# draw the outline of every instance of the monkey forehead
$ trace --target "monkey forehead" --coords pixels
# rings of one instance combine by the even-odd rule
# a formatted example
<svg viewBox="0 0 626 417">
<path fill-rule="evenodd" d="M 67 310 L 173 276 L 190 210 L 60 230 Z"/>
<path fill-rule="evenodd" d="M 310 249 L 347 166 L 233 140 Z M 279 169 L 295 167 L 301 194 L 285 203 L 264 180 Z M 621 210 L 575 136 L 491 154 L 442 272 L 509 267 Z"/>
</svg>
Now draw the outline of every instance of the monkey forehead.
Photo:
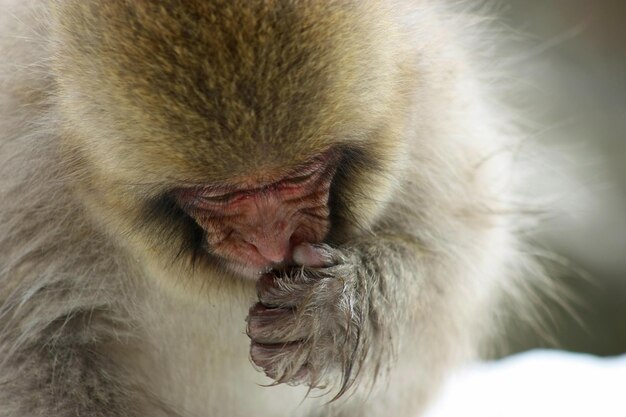
<svg viewBox="0 0 626 417">
<path fill-rule="evenodd" d="M 56 11 L 59 42 L 56 65 L 60 88 L 71 90 L 67 97 L 82 96 L 82 100 L 65 103 L 73 115 L 80 114 L 80 119 L 102 124 L 102 130 L 114 126 L 124 129 L 124 133 L 107 135 L 150 144 L 158 140 L 162 151 L 189 161 L 219 152 L 229 172 L 242 161 L 249 167 L 251 160 L 284 159 L 286 155 L 309 155 L 311 150 L 327 147 L 338 137 L 357 136 L 377 126 L 390 113 L 398 84 L 398 67 L 395 25 L 384 1 L 366 0 L 279 0 L 251 1 L 247 0 L 95 1 L 77 1 L 58 2 Z"/>
</svg>

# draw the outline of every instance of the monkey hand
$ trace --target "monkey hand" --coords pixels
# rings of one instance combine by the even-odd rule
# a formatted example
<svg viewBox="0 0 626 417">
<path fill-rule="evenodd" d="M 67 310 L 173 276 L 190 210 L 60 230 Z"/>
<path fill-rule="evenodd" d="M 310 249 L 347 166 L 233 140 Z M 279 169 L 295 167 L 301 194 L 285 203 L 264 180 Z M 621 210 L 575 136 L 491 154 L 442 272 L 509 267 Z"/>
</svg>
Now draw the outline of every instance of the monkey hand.
<svg viewBox="0 0 626 417">
<path fill-rule="evenodd" d="M 277 383 L 304 384 L 318 388 L 340 383 L 337 397 L 350 387 L 359 373 L 368 353 L 372 325 L 367 317 L 370 310 L 369 277 L 356 251 L 337 249 L 324 245 L 302 244 L 294 250 L 294 260 L 297 266 L 285 271 L 266 274 L 257 283 L 259 302 L 250 309 L 247 330 L 251 341 L 251 360 Z"/>
</svg>

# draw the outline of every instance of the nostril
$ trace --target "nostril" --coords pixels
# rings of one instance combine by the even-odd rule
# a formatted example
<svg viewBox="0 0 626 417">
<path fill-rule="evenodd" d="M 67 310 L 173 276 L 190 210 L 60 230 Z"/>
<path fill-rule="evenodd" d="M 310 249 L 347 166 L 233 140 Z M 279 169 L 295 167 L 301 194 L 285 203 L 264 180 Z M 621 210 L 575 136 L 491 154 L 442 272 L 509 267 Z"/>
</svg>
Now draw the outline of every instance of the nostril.
<svg viewBox="0 0 626 417">
<path fill-rule="evenodd" d="M 299 235 L 293 234 L 289 239 L 291 249 L 299 245 L 305 241 L 301 235 Z"/>
</svg>

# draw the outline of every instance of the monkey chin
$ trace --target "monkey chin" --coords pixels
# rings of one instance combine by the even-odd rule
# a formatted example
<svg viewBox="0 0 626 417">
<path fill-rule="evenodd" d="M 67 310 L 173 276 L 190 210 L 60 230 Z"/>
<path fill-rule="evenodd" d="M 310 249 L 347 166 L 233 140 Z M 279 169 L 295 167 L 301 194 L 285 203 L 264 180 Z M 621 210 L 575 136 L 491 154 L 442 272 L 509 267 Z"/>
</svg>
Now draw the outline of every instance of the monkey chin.
<svg viewBox="0 0 626 417">
<path fill-rule="evenodd" d="M 209 252 L 213 255 L 213 259 L 218 262 L 218 265 L 224 270 L 238 278 L 255 281 L 259 279 L 260 277 L 273 271 L 282 271 L 299 265 L 293 257 L 291 249 L 288 255 L 283 260 L 274 262 L 263 258 L 255 251 L 219 254 L 215 252 Z"/>
<path fill-rule="evenodd" d="M 273 270 L 275 268 L 270 265 L 260 267 L 255 265 L 241 263 L 232 261 L 229 261 L 224 263 L 225 268 L 231 273 L 238 277 L 248 280 L 256 281 L 263 275 Z"/>
</svg>

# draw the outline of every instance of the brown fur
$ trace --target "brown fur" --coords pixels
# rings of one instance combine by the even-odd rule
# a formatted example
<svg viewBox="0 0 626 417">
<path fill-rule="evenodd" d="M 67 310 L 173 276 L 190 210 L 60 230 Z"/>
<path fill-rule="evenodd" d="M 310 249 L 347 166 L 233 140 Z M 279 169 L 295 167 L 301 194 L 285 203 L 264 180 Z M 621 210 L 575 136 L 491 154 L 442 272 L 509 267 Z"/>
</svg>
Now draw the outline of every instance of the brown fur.
<svg viewBox="0 0 626 417">
<path fill-rule="evenodd" d="M 217 1 L 54 1 L 33 10 L 5 0 L 0 48 L 8 63 L 1 66 L 0 301 L 0 416 L 261 416 L 408 416 L 422 409 L 449 368 L 472 355 L 481 343 L 503 293 L 515 287 L 521 264 L 511 218 L 504 216 L 508 191 L 501 178 L 511 169 L 505 156 L 498 151 L 511 145 L 501 127 L 503 116 L 490 103 L 465 37 L 472 24 L 435 1 Z M 337 263 L 328 269 L 303 268 L 269 290 L 229 274 L 203 250 L 198 226 L 178 208 L 167 191 L 185 184 L 207 184 L 263 169 L 281 174 L 329 148 L 339 148 L 344 156 L 331 192 L 332 230 L 325 248 Z M 306 349 L 267 356 L 277 381 L 325 388 L 332 396 L 306 398 L 308 387 L 273 386 L 250 366 L 244 320 L 249 307 L 271 294 L 277 303 L 297 303 L 299 312 L 286 333 L 306 330 Z M 303 362 L 314 368 L 310 380 L 300 381 L 296 373 Z M 281 327 L 271 327 L 269 334 L 281 334 Z"/>
</svg>

